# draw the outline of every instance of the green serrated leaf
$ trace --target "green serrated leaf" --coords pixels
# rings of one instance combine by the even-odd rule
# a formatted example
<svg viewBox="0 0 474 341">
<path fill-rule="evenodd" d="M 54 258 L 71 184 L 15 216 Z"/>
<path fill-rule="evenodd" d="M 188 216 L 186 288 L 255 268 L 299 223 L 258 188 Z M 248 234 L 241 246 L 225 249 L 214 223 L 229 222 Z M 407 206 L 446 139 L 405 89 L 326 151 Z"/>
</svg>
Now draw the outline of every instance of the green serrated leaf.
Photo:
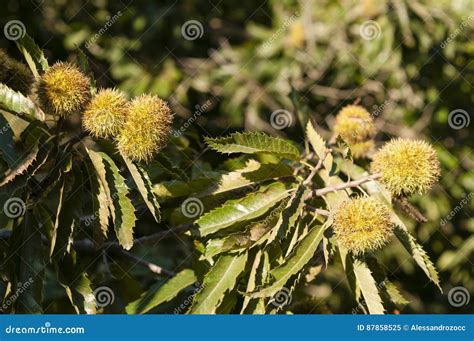
<svg viewBox="0 0 474 341">
<path fill-rule="evenodd" d="M 234 288 L 237 282 L 237 279 L 244 269 L 247 261 L 248 253 L 246 252 L 238 255 L 224 255 L 220 257 L 216 263 L 205 276 L 201 291 L 196 294 L 193 301 L 193 305 L 190 310 L 190 314 L 212 314 L 216 312 L 226 293 Z"/>
<path fill-rule="evenodd" d="M 36 159 L 39 150 L 38 146 L 34 146 L 32 150 L 19 162 L 11 169 L 9 171 L 5 176 L 0 183 L 0 187 L 1 187 L 7 184 L 12 181 L 18 176 L 25 173 L 29 167 L 33 164 Z"/>
<path fill-rule="evenodd" d="M 254 260 L 249 276 L 246 292 L 253 292 L 257 287 L 262 286 L 266 283 L 268 275 L 270 271 L 270 264 L 269 257 L 267 252 L 263 250 L 259 250 L 255 256 Z M 245 295 L 240 314 L 248 313 L 251 314 L 265 314 L 265 302 L 264 298 L 253 298 Z"/>
<path fill-rule="evenodd" d="M 385 309 L 384 308 L 382 302 L 375 279 L 374 279 L 370 270 L 366 263 L 360 259 L 355 259 L 353 262 L 353 270 L 359 287 L 370 314 L 383 314 Z"/>
<path fill-rule="evenodd" d="M 397 237 L 408 252 L 413 258 L 430 280 L 435 283 L 442 293 L 442 289 L 439 280 L 439 276 L 435 266 L 430 259 L 426 252 L 421 245 L 417 243 L 415 238 L 410 234 L 403 223 L 399 218 L 394 216 L 395 221 L 397 225 L 394 232 Z"/>
<path fill-rule="evenodd" d="M 409 301 L 404 297 L 395 284 L 387 280 L 384 280 L 384 288 L 387 294 L 390 299 L 394 304 L 403 306 L 409 303 Z"/>
<path fill-rule="evenodd" d="M 231 172 L 223 174 L 218 178 L 215 184 L 202 193 L 198 193 L 197 197 L 200 197 L 208 195 L 216 195 L 241 189 L 268 180 L 288 176 L 292 176 L 293 170 L 291 167 L 282 163 L 278 164 L 262 164 L 254 160 L 249 160 L 244 168 Z"/>
<path fill-rule="evenodd" d="M 126 249 L 129 250 L 133 245 L 133 227 L 134 229 L 136 219 L 134 207 L 128 197 L 129 191 L 125 183 L 125 180 L 121 175 L 118 168 L 110 157 L 104 153 L 100 153 L 105 165 L 106 171 L 106 176 L 112 199 L 114 210 L 113 218 L 115 231 L 120 244 Z"/>
<path fill-rule="evenodd" d="M 50 248 L 49 257 L 53 256 L 53 252 L 56 244 L 57 235 L 57 231 L 59 227 L 61 214 L 62 207 L 64 203 L 64 199 L 65 179 L 64 177 L 61 181 L 61 184 L 59 190 L 59 194 L 57 203 L 56 207 L 56 211 L 55 220 L 52 233 L 51 232 L 50 244 Z"/>
<path fill-rule="evenodd" d="M 197 178 L 189 181 L 174 180 L 168 181 L 163 181 L 153 186 L 153 190 L 156 195 L 161 199 L 166 198 L 174 198 L 184 196 L 188 196 L 203 191 L 209 187 L 209 185 L 215 182 L 215 178 Z"/>
<path fill-rule="evenodd" d="M 73 239 L 72 238 L 76 224 L 75 211 L 81 206 L 77 204 L 82 202 L 80 191 L 76 191 L 74 196 L 63 192 L 66 186 L 65 184 L 61 186 L 61 196 L 57 199 L 60 204 L 56 213 L 55 224 L 55 233 L 56 235 L 54 245 L 54 251 L 50 253 L 55 260 L 62 259 L 65 254 L 69 254 L 71 252 Z M 78 177 L 73 177 L 72 188 L 76 188 L 82 183 Z M 67 181 L 72 178 L 65 176 L 61 176 L 59 181 Z"/>
<path fill-rule="evenodd" d="M 95 93 L 96 89 L 96 82 L 94 76 L 94 75 L 91 71 L 89 66 L 89 62 L 87 57 L 83 50 L 79 48 L 77 48 L 78 58 L 77 56 L 77 61 L 79 66 L 83 73 L 89 77 L 90 81 L 90 89 L 92 93 Z"/>
<path fill-rule="evenodd" d="M 263 236 L 274 226 L 278 219 L 279 215 L 286 205 L 286 201 L 282 201 L 276 208 L 272 209 L 268 215 L 264 219 L 254 222 L 252 222 L 245 227 L 245 231 L 230 234 L 223 238 L 219 239 L 212 239 L 207 242 L 205 252 L 205 258 L 208 259 L 225 252 L 241 252 L 246 248 L 250 248 L 263 242 Z"/>
<path fill-rule="evenodd" d="M 298 160 L 300 156 L 299 150 L 292 144 L 280 138 L 273 137 L 262 133 L 252 132 L 240 133 L 238 132 L 222 138 L 212 138 L 206 137 L 205 140 L 209 147 L 219 152 L 228 154 L 235 153 L 246 153 L 250 154 L 261 153 L 268 153 L 295 160 Z"/>
<path fill-rule="evenodd" d="M 16 290 L 21 288 L 22 292 L 15 303 L 16 305 L 16 313 L 31 314 L 38 314 L 42 313 L 42 295 L 44 271 L 43 252 L 43 246 L 41 238 L 41 232 L 38 226 L 39 222 L 35 220 L 31 211 L 27 210 L 25 214 L 21 228 L 21 248 L 14 251 L 19 253 L 19 264 L 17 264 L 17 275 Z"/>
<path fill-rule="evenodd" d="M 145 169 L 131 161 L 131 160 L 124 156 L 123 155 L 124 160 L 141 195 L 145 203 L 152 214 L 156 222 L 160 222 L 160 206 L 155 196 L 149 176 Z"/>
<path fill-rule="evenodd" d="M 116 234 L 119 242 L 122 247 L 128 250 L 133 246 L 133 229 L 136 221 L 135 210 L 130 200 L 127 196 L 129 192 L 124 179 L 120 174 L 119 170 L 111 158 L 106 154 L 102 152 L 96 152 L 87 148 L 87 151 L 96 170 L 98 176 L 107 196 L 109 209 L 113 220 Z"/>
<path fill-rule="evenodd" d="M 277 292 L 281 290 L 291 277 L 297 274 L 308 263 L 315 253 L 320 242 L 321 242 L 326 225 L 314 227 L 308 234 L 295 248 L 293 253 L 284 264 L 270 271 L 270 274 L 273 280 L 269 285 L 264 287 L 260 290 L 251 294 L 252 297 L 269 297 L 274 296 Z"/>
<path fill-rule="evenodd" d="M 312 124 L 309 120 L 307 124 L 306 131 L 307 137 L 311 145 L 317 156 L 321 159 L 325 157 L 326 151 L 326 144 L 324 140 L 320 135 L 315 129 Z"/>
<path fill-rule="evenodd" d="M 128 304 L 125 311 L 129 314 L 142 314 L 147 312 L 163 303 L 170 301 L 184 289 L 197 282 L 197 278 L 195 275 L 193 270 L 185 269 L 172 278 L 164 284 L 158 283 L 150 288 L 149 290 L 142 294 L 140 298 Z"/>
<path fill-rule="evenodd" d="M 42 50 L 38 47 L 34 41 L 28 34 L 24 34 L 20 39 L 16 40 L 16 44 L 18 48 L 23 55 L 35 78 L 39 78 L 39 71 L 46 71 L 49 67 L 46 59 Z"/>
<path fill-rule="evenodd" d="M 0 135 L 0 151 L 4 160 L 8 163 L 9 168 L 13 168 L 19 158 L 16 151 L 14 147 L 14 134 L 11 128 L 11 124 L 4 115 L 0 115 L 0 127 L 2 127 Z M 13 119 L 17 119 L 16 116 L 10 115 Z M 10 114 L 5 113 L 6 116 Z"/>
<path fill-rule="evenodd" d="M 59 283 L 65 290 L 66 294 L 77 314 L 96 314 L 96 299 L 92 289 L 91 282 L 87 275 L 77 263 L 77 257 L 73 254 L 69 254 L 63 258 L 56 264 L 55 263 L 57 278 Z"/>
<path fill-rule="evenodd" d="M 156 165 L 163 170 L 168 173 L 175 178 L 177 178 L 185 182 L 189 180 L 189 178 L 185 172 L 180 168 L 173 163 L 165 154 L 161 153 L 160 154 L 156 156 L 153 165 Z"/>
<path fill-rule="evenodd" d="M 248 194 L 244 198 L 228 201 L 221 206 L 207 213 L 199 218 L 196 223 L 199 227 L 200 236 L 206 236 L 237 223 L 259 217 L 280 201 L 289 195 L 290 191 L 281 183 L 274 183 L 257 192 Z"/>
<path fill-rule="evenodd" d="M 26 97 L 22 94 L 13 90 L 7 86 L 0 83 L 0 108 L 12 113 L 20 115 L 23 118 L 30 121 L 37 119 L 43 121 L 45 118 L 43 111 L 36 106 L 30 99 Z"/>
<path fill-rule="evenodd" d="M 300 184 L 295 191 L 291 196 L 287 204 L 286 209 L 281 212 L 279 219 L 268 238 L 267 242 L 268 244 L 274 241 L 278 237 L 283 238 L 288 235 L 291 229 L 294 227 L 297 220 L 303 211 L 304 201 L 309 191 L 305 186 Z"/>
<path fill-rule="evenodd" d="M 93 234 L 92 232 L 94 242 L 98 245 L 102 244 L 107 237 L 109 220 L 108 198 L 105 189 L 94 172 L 93 167 L 89 162 L 84 162 L 88 180 L 92 191 L 91 196 L 91 201 L 92 215 L 90 219 L 86 221 L 86 225 L 92 225 Z"/>
</svg>

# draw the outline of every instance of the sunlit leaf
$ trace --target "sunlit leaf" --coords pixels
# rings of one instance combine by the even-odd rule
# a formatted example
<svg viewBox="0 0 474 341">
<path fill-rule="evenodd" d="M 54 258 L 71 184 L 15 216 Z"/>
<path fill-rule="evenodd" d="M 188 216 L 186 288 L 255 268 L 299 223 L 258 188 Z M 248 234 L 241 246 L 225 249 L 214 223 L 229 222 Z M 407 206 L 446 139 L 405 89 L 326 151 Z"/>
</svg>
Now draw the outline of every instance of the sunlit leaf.
<svg viewBox="0 0 474 341">
<path fill-rule="evenodd" d="M 261 133 L 254 132 L 242 133 L 237 132 L 226 137 L 218 138 L 212 138 L 206 137 L 205 140 L 209 147 L 219 152 L 227 154 L 236 153 L 247 153 L 251 154 L 258 153 L 269 153 L 291 159 L 299 159 L 300 153 L 298 149 L 290 143 L 282 139 L 274 137 Z"/>
</svg>

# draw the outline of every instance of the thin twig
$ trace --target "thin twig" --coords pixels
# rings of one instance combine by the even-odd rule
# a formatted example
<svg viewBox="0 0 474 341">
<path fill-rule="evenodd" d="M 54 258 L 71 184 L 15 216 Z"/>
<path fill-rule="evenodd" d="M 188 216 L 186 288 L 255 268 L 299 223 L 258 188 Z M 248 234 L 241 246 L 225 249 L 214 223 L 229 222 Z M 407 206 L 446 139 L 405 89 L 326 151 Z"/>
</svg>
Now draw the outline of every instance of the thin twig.
<svg viewBox="0 0 474 341">
<path fill-rule="evenodd" d="M 381 173 L 376 173 L 369 176 L 356 180 L 339 184 L 329 186 L 311 191 L 308 195 L 307 199 L 317 196 L 321 196 L 328 193 L 337 191 L 349 188 L 357 187 L 367 182 L 375 180 L 381 177 Z"/>
<path fill-rule="evenodd" d="M 134 245 L 142 245 L 155 243 L 160 241 L 191 230 L 194 225 L 191 223 L 187 223 L 168 230 L 157 232 L 157 233 L 139 238 L 134 241 Z M 73 245 L 74 249 L 78 250 L 87 251 L 92 251 L 96 250 L 93 242 L 89 239 L 84 239 L 80 240 L 74 241 Z M 104 249 L 116 247 L 121 247 L 117 241 L 110 241 L 112 242 L 107 242 L 101 245 L 100 248 Z"/>
<path fill-rule="evenodd" d="M 125 250 L 116 242 L 107 242 L 102 245 L 102 256 L 108 272 L 110 271 L 106 257 L 107 250 L 114 251 L 142 266 L 144 266 L 154 273 L 169 276 L 175 276 L 176 273 L 165 269 L 153 263 L 148 262 L 136 256 Z M 164 231 L 148 236 L 136 239 L 134 244 L 144 244 L 158 241 L 189 230 L 193 227 L 193 224 L 183 224 L 171 230 Z M 96 250 L 94 243 L 89 239 L 74 241 L 73 246 L 76 251 L 80 251 L 91 252 Z M 6 241 L 11 238 L 12 230 L 4 230 L 0 232 L 0 240 Z"/>
<path fill-rule="evenodd" d="M 327 156 L 332 150 L 327 148 L 323 157 L 319 159 L 318 163 L 316 165 L 312 170 L 308 177 L 303 181 L 303 185 L 307 185 L 311 183 L 313 177 L 317 174 L 318 170 L 322 167 L 323 163 L 325 160 Z"/>
<path fill-rule="evenodd" d="M 169 230 L 161 231 L 157 233 L 139 238 L 134 241 L 134 245 L 138 245 L 139 244 L 143 245 L 148 244 L 155 243 L 164 239 L 166 239 L 177 235 L 188 231 L 192 229 L 194 225 L 193 223 L 190 223 L 186 224 L 180 225 L 174 228 L 170 228 Z"/>
<path fill-rule="evenodd" d="M 118 249 L 121 255 L 135 263 L 145 267 L 147 268 L 154 273 L 161 275 L 164 275 L 172 277 L 176 275 L 176 273 L 172 271 L 167 270 L 153 263 L 148 262 L 140 258 L 125 250 L 120 248 L 121 249 Z"/>
<path fill-rule="evenodd" d="M 328 142 L 328 145 L 331 146 L 335 144 L 339 135 L 336 133 L 332 134 L 332 135 Z"/>
<path fill-rule="evenodd" d="M 319 215 L 328 217 L 330 214 L 330 212 L 328 210 L 320 209 L 314 207 L 306 204 L 304 207 L 308 210 L 313 212 Z"/>
</svg>

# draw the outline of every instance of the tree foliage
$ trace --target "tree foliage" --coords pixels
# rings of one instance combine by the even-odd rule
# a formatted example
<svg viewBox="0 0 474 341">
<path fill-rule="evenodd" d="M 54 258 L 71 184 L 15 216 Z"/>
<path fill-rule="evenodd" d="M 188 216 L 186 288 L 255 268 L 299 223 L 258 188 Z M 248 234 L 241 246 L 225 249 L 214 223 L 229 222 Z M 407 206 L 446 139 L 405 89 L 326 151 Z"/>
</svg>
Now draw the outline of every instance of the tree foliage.
<svg viewBox="0 0 474 341">
<path fill-rule="evenodd" d="M 363 137 L 363 147 L 335 132 L 334 122 L 321 120 L 333 110 L 349 104 L 362 108 L 359 97 L 383 98 L 376 85 L 392 82 L 386 102 L 397 103 L 394 115 L 384 122 L 381 133 L 397 135 L 391 125 L 405 109 L 411 116 L 421 108 L 413 88 L 399 93 L 392 88 L 407 84 L 393 55 L 384 61 L 374 60 L 373 51 L 365 42 L 351 46 L 361 62 L 367 64 L 362 76 L 386 75 L 387 69 L 395 68 L 395 75 L 362 84 L 355 95 L 346 96 L 345 79 L 335 73 L 323 78 L 324 84 L 331 83 L 333 87 L 314 83 L 314 79 L 324 74 L 323 64 L 313 69 L 308 54 L 327 61 L 326 69 L 341 52 L 336 38 L 320 41 L 328 46 L 326 54 L 302 48 L 318 37 L 298 36 L 298 25 L 304 25 L 299 17 L 271 48 L 260 48 L 272 30 L 249 26 L 250 42 L 255 45 L 256 62 L 248 66 L 245 62 L 248 51 L 241 47 L 221 47 L 224 59 L 210 58 L 182 94 L 202 89 L 199 84 L 218 84 L 221 106 L 236 123 L 244 120 L 248 129 L 214 137 L 192 130 L 179 134 L 184 119 L 180 112 L 167 139 L 168 144 L 151 158 L 138 161 L 120 153 L 114 138 L 101 138 L 88 133 L 80 124 L 84 109 L 60 118 L 39 102 L 35 93 L 24 94 L 0 83 L 0 120 L 3 132 L 0 136 L 0 196 L 2 205 L 0 239 L 0 295 L 2 312 L 13 313 L 71 312 L 80 314 L 173 312 L 194 314 L 243 313 L 322 312 L 321 306 L 335 312 L 390 313 L 402 310 L 426 286 L 410 279 L 420 272 L 441 295 L 444 284 L 437 268 L 446 269 L 455 267 L 456 260 L 446 254 L 436 263 L 430 259 L 432 245 L 418 238 L 414 227 L 421 221 L 431 223 L 434 214 L 419 196 L 409 197 L 403 190 L 391 193 L 384 182 L 383 169 L 371 169 L 372 159 L 384 142 L 373 133 Z M 348 202 L 357 198 L 372 198 L 386 209 L 389 220 L 382 231 L 389 236 L 372 248 L 349 249 L 336 232 L 337 212 Z M 16 43 L 37 83 L 50 67 L 45 54 L 28 34 Z M 396 33 L 390 25 L 390 15 L 378 7 L 375 17 L 385 33 L 378 51 L 389 53 Z M 90 98 L 97 94 L 91 61 L 82 51 L 75 49 L 76 63 L 90 82 Z M 287 135 L 261 113 L 283 107 L 291 122 Z M 401 32 L 406 48 L 430 38 L 419 32 L 416 19 Z M 443 168 L 446 162 L 444 151 L 429 149 L 436 159 L 427 171 L 433 179 L 424 192 L 429 191 L 439 175 L 439 157 Z M 347 228 L 347 237 L 359 242 L 365 229 L 376 229 L 377 225 L 365 220 L 362 212 L 361 230 Z M 282 73 L 291 77 L 271 80 L 260 98 L 253 93 L 268 79 Z M 341 58 L 340 73 L 359 74 L 345 59 Z M 332 287 L 332 297 L 318 298 L 311 291 Z M 257 68 L 269 58 L 276 62 L 277 72 Z M 411 5 L 406 9 L 426 18 L 433 17 L 432 13 Z M 235 77 L 222 63 L 244 68 L 241 77 Z M 277 19 L 297 7 L 275 7 Z M 472 250 L 472 238 L 460 247 L 468 258 Z M 354 134 L 366 127 L 367 121 L 354 120 Z M 311 109 L 318 98 L 327 96 L 329 102 Z M 417 137 L 407 132 L 403 142 Z M 377 115 L 369 115 L 370 125 Z M 343 28 L 358 25 L 352 21 Z M 237 110 L 246 113 L 236 118 Z M 348 294 L 353 299 L 341 302 Z"/>
</svg>

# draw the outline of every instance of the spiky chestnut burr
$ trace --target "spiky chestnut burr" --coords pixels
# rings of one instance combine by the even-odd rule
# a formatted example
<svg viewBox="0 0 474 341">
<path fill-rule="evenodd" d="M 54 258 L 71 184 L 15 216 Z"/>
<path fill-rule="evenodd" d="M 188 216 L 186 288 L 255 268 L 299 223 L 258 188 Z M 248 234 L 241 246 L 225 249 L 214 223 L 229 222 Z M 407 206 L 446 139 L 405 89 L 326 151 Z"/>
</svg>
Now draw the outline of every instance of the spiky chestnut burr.
<svg viewBox="0 0 474 341">
<path fill-rule="evenodd" d="M 129 104 L 124 94 L 116 89 L 103 89 L 96 93 L 92 98 L 85 111 L 84 112 L 82 122 L 84 128 L 94 136 L 104 138 L 110 138 L 116 136 L 123 127 L 126 121 L 129 107 Z"/>
<path fill-rule="evenodd" d="M 131 102 L 128 116 L 123 128 L 117 138 L 117 145 L 120 152 L 125 156 L 134 161 L 149 162 L 166 145 L 173 117 L 172 112 L 165 101 L 156 96 L 146 95 L 142 95 Z"/>
<path fill-rule="evenodd" d="M 58 62 L 49 68 L 40 78 L 36 87 L 37 95 L 40 105 L 46 113 L 56 116 L 65 117 L 82 110 L 90 100 L 90 83 L 89 78 L 82 73 L 76 66 L 70 63 Z"/>
<path fill-rule="evenodd" d="M 31 85 L 34 83 L 34 79 L 33 75 L 26 65 L 14 59 L 9 57 L 4 51 L 0 49 L 0 83 L 6 84 L 7 86 L 16 91 L 18 91 L 27 96 L 30 92 Z"/>
<path fill-rule="evenodd" d="M 398 138 L 391 141 L 386 144 L 378 151 L 374 155 L 371 166 L 372 172 L 380 172 L 382 176 L 380 180 L 394 196 L 408 196 L 414 194 L 426 194 L 438 180 L 440 173 L 440 164 L 437 158 L 436 152 L 432 146 L 424 141 Z"/>
<path fill-rule="evenodd" d="M 387 206 L 379 199 L 372 197 L 357 197 L 346 201 L 339 205 L 334 214 L 334 221 L 333 226 L 336 237 L 343 247 L 355 255 L 358 255 L 378 249 L 387 244 L 393 232 L 394 223 L 391 220 L 390 212 Z"/>
</svg>

